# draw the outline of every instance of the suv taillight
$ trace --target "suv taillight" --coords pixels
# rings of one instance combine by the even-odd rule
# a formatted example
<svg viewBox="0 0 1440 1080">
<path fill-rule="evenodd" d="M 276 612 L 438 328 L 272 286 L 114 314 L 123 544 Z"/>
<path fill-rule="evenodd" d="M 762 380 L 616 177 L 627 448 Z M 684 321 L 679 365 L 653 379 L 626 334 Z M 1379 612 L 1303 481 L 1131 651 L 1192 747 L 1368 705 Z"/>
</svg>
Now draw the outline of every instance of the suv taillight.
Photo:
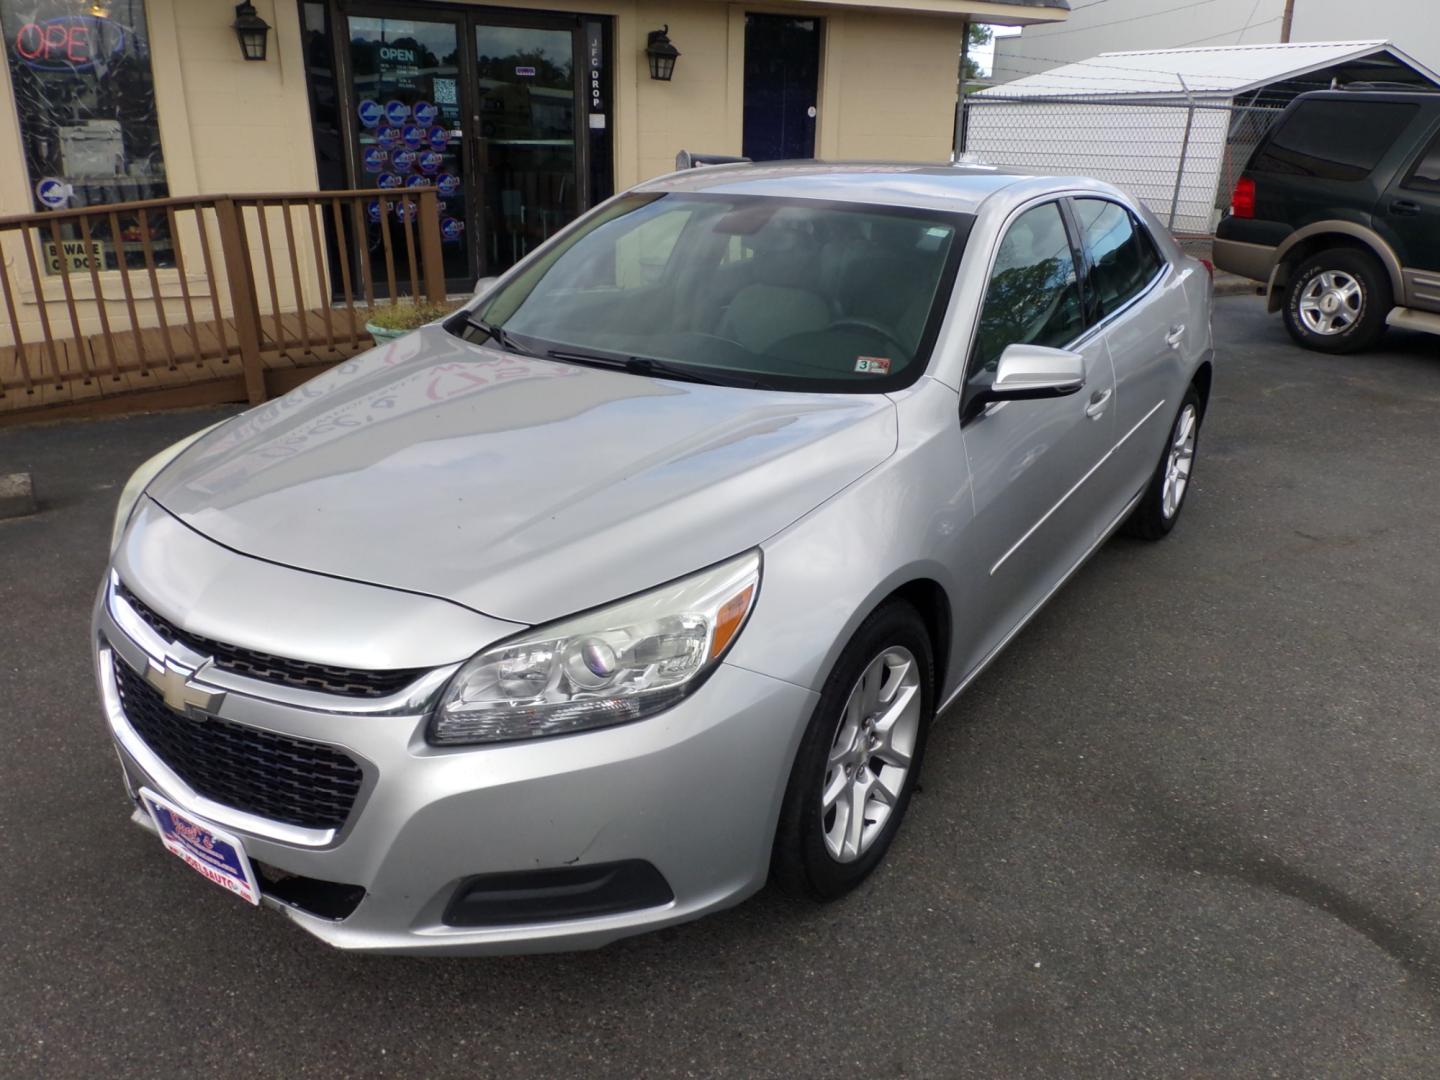
<svg viewBox="0 0 1440 1080">
<path fill-rule="evenodd" d="M 1255 217 L 1256 189 L 1254 179 L 1242 176 L 1236 183 L 1232 196 L 1231 212 L 1233 217 L 1251 219 Z"/>
</svg>

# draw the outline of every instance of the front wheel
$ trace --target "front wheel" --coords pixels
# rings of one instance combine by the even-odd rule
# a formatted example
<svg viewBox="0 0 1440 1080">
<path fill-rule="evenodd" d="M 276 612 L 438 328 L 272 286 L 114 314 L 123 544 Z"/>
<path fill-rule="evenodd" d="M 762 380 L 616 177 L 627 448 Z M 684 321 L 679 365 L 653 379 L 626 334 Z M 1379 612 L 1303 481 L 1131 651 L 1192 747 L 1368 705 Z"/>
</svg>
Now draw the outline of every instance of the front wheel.
<svg viewBox="0 0 1440 1080">
<path fill-rule="evenodd" d="M 824 901 L 839 898 L 859 884 L 881 861 L 899 826 L 913 792 L 934 707 L 932 646 L 923 620 L 910 604 L 892 600 L 870 615 L 847 646 L 826 683 L 793 765 L 772 854 L 772 881 L 787 894 Z"/>
</svg>

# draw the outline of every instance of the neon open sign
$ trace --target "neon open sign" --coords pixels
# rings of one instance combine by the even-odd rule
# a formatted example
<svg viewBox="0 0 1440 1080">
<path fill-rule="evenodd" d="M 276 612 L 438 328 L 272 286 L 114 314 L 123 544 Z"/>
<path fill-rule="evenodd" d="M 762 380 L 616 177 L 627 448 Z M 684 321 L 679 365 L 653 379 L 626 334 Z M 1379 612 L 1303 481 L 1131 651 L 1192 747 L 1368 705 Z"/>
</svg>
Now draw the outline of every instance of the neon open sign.
<svg viewBox="0 0 1440 1080">
<path fill-rule="evenodd" d="M 89 70 L 97 63 L 123 51 L 125 43 L 125 30 L 121 25 L 110 20 L 91 16 L 74 15 L 23 24 L 15 35 L 13 49 L 26 65 L 39 70 Z"/>
</svg>

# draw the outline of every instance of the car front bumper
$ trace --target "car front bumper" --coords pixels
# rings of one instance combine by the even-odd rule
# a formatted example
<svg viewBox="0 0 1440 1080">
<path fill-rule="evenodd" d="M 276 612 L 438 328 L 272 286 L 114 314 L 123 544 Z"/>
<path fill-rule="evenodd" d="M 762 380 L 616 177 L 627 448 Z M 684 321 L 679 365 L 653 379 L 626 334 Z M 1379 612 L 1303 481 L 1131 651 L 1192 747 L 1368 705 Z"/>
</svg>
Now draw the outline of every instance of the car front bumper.
<svg viewBox="0 0 1440 1080">
<path fill-rule="evenodd" d="M 235 812 L 192 791 L 127 721 L 116 686 L 116 665 L 127 664 L 139 672 L 156 659 L 154 645 L 127 620 L 123 629 L 104 587 L 95 608 L 95 658 L 101 696 L 132 799 L 146 786 L 198 817 L 239 835 L 251 860 L 280 873 L 363 888 L 363 897 L 344 918 L 329 918 L 267 891 L 263 902 L 335 947 L 369 951 L 473 954 L 581 949 L 693 918 L 738 902 L 764 885 L 780 805 L 795 749 L 817 698 L 814 692 L 728 664 L 720 665 L 702 688 L 673 708 L 646 720 L 582 734 L 491 746 L 440 749 L 425 743 L 426 710 L 401 715 L 324 710 L 266 697 L 265 686 L 226 694 L 214 714 L 233 723 L 339 748 L 361 765 L 365 776 L 350 816 L 337 831 L 305 830 Z M 464 880 L 483 875 L 608 863 L 641 859 L 660 871 L 674 898 L 665 904 L 594 917 L 492 926 L 448 926 L 445 911 Z M 137 802 L 136 823 L 154 828 Z"/>
</svg>

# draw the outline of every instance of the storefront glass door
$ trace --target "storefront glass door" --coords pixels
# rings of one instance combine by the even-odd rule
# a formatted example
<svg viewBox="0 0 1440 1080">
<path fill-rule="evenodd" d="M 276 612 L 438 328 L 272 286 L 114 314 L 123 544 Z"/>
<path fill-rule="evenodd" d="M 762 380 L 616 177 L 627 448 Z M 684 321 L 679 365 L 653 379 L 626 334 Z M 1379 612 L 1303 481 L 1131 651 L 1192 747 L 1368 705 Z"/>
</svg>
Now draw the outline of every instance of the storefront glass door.
<svg viewBox="0 0 1440 1080">
<path fill-rule="evenodd" d="M 508 267 L 576 216 L 578 208 L 577 111 L 574 29 L 514 26 L 478 25 L 473 29 L 476 52 L 477 160 L 482 186 L 481 210 L 487 247 L 485 260 L 491 272 Z"/>
<path fill-rule="evenodd" d="M 430 186 L 437 188 L 441 208 L 442 246 L 447 279 L 459 286 L 473 278 L 473 257 L 469 249 L 466 135 L 466 113 L 462 105 L 464 24 L 459 20 L 426 20 L 352 16 L 348 18 L 349 67 L 353 89 L 357 186 L 402 190 Z M 369 205 L 368 254 L 377 284 L 385 281 L 385 252 L 379 229 L 380 203 Z M 401 195 L 391 213 L 403 214 L 415 204 Z"/>
<path fill-rule="evenodd" d="M 582 18 L 563 14 L 432 8 L 419 19 L 397 7 L 367 3 L 347 9 L 343 17 L 356 185 L 402 189 L 434 185 L 440 200 L 446 274 L 452 289 L 468 288 L 475 278 L 505 270 L 575 217 L 587 204 L 589 127 L 582 89 L 594 81 L 591 62 L 577 70 L 577 58 L 585 55 Z M 384 265 L 377 204 L 371 207 L 370 258 L 376 270 Z"/>
</svg>

